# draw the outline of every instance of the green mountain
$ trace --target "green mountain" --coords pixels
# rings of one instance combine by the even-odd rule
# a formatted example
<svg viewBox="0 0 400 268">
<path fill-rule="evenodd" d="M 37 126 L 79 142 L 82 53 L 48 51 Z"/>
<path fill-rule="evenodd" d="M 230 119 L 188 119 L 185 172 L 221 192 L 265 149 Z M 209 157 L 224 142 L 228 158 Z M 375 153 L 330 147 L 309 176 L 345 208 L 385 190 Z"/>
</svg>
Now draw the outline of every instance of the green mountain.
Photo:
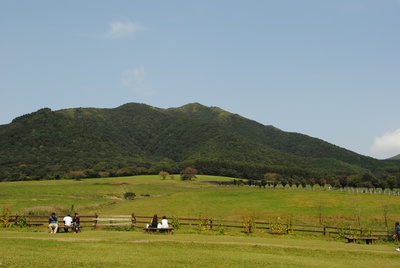
<svg viewBox="0 0 400 268">
<path fill-rule="evenodd" d="M 389 160 L 400 160 L 400 154 L 395 156 L 394 156 L 388 159 Z"/>
<path fill-rule="evenodd" d="M 382 184 L 390 175 L 399 180 L 399 162 L 379 160 L 357 154 L 319 139 L 296 133 L 285 132 L 272 126 L 267 126 L 228 112 L 216 107 L 207 107 L 197 103 L 193 103 L 177 108 L 161 109 L 143 104 L 129 103 L 113 109 L 80 108 L 52 111 L 47 108 L 16 118 L 9 124 L 0 126 L 0 180 L 21 180 L 110 176 L 119 176 L 139 174 L 157 174 L 162 170 L 171 173 L 178 173 L 186 167 L 196 168 L 199 173 L 230 176 L 249 179 L 263 179 L 266 173 L 275 174 L 278 178 L 289 182 L 312 179 L 317 181 L 324 179 L 331 183 L 337 182 L 346 176 L 346 182 Z"/>
</svg>

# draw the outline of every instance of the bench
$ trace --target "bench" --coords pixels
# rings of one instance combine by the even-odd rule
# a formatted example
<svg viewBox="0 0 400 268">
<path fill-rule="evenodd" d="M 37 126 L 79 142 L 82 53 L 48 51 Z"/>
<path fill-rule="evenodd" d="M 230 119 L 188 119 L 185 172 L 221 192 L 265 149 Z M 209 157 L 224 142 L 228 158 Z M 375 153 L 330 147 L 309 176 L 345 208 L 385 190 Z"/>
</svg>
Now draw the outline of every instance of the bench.
<svg viewBox="0 0 400 268">
<path fill-rule="evenodd" d="M 68 228 L 69 230 L 70 228 L 72 232 L 73 228 L 73 226 L 65 226 L 64 224 L 60 224 L 59 223 L 57 232 L 61 232 L 62 229 L 64 233 L 65 232 L 68 232 Z M 83 226 L 79 226 L 78 229 L 78 231 L 80 231 L 82 227 Z M 67 230 L 65 230 L 66 228 Z"/>
<path fill-rule="evenodd" d="M 345 238 L 348 240 L 348 243 L 356 243 L 358 241 L 365 241 L 367 245 L 368 244 L 374 244 L 375 242 L 378 238 L 379 237 L 360 237 L 350 236 Z"/>
<path fill-rule="evenodd" d="M 172 234 L 172 232 L 174 229 L 173 227 L 163 228 L 150 227 L 147 227 L 143 229 L 147 232 L 145 233 L 156 232 Z"/>
</svg>

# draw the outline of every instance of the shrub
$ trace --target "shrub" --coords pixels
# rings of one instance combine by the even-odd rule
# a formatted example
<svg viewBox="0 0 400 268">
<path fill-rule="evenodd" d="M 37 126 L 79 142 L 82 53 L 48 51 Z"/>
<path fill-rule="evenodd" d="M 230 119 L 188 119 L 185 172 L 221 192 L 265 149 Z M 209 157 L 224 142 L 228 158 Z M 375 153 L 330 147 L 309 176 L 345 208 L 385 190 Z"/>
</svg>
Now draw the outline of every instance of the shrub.
<svg viewBox="0 0 400 268">
<path fill-rule="evenodd" d="M 225 234 L 225 230 L 223 226 L 220 224 L 216 230 L 217 232 L 217 234 L 224 235 Z"/>
<path fill-rule="evenodd" d="M 200 217 L 198 220 L 198 231 L 206 231 L 208 228 L 208 220 L 209 219 L 205 218 L 204 219 Z"/>
<path fill-rule="evenodd" d="M 346 227 L 338 229 L 338 234 L 337 238 L 340 239 L 342 239 L 346 237 L 347 236 L 356 236 L 357 233 L 355 229 L 353 229 L 350 227 Z"/>
<path fill-rule="evenodd" d="M 242 225 L 244 229 L 244 232 L 248 234 L 253 233 L 255 230 L 256 229 L 254 216 L 243 216 L 242 219 Z"/>
<path fill-rule="evenodd" d="M 136 196 L 136 194 L 132 192 L 125 192 L 124 194 L 124 198 L 127 200 L 133 200 Z"/>
<path fill-rule="evenodd" d="M 284 229 L 285 229 L 281 221 L 280 217 L 278 217 L 276 221 L 277 222 L 271 223 L 270 229 L 272 234 L 282 234 L 284 233 Z"/>
<path fill-rule="evenodd" d="M 164 181 L 165 179 L 169 174 L 168 172 L 164 171 L 160 171 L 159 173 L 159 177 L 160 175 Z"/>
<path fill-rule="evenodd" d="M 54 205 L 52 206 L 38 206 L 32 207 L 26 210 L 25 210 L 24 214 L 29 215 L 41 215 L 39 216 L 49 215 L 53 212 L 55 212 L 58 214 L 68 214 L 70 210 L 62 206 Z"/>
<path fill-rule="evenodd" d="M 173 216 L 172 218 L 171 225 L 175 230 L 178 230 L 180 228 L 180 224 L 179 219 Z"/>
<path fill-rule="evenodd" d="M 0 216 L 1 224 L 2 222 L 3 227 L 7 227 L 9 226 L 10 212 L 9 206 L 5 206 L 3 209 L 3 210 Z"/>
<path fill-rule="evenodd" d="M 192 167 L 187 167 L 185 170 L 181 171 L 181 180 L 191 180 L 192 178 L 196 178 L 196 174 L 198 173 L 197 169 L 191 168 Z"/>
<path fill-rule="evenodd" d="M 27 226 L 27 222 L 25 217 L 21 216 L 19 218 L 18 216 L 17 222 L 18 223 L 16 223 L 19 228 L 23 228 Z"/>
</svg>

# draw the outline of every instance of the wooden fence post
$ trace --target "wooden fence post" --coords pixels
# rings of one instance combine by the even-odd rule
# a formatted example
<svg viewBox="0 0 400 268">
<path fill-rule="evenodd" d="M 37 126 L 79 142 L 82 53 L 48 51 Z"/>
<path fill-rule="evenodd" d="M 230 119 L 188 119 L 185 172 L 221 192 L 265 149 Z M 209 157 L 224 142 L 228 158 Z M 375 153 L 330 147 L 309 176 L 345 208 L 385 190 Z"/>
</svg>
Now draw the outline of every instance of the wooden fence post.
<svg viewBox="0 0 400 268">
<path fill-rule="evenodd" d="M 136 218 L 134 213 L 132 213 L 131 218 L 132 223 L 132 227 L 135 228 L 136 226 Z"/>
<path fill-rule="evenodd" d="M 17 225 L 18 223 L 19 216 L 17 215 L 15 215 L 15 220 L 14 225 Z"/>
<path fill-rule="evenodd" d="M 97 230 L 98 226 L 98 224 L 97 226 L 98 222 L 98 215 L 99 214 L 95 213 L 94 218 L 94 226 Z"/>
</svg>

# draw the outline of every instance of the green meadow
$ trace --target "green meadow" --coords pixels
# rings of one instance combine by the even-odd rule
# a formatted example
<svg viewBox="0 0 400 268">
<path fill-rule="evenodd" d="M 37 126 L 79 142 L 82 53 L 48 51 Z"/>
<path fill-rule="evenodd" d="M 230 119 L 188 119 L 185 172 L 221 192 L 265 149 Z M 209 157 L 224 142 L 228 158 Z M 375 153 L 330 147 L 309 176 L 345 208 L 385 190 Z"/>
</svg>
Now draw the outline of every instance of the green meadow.
<svg viewBox="0 0 400 268">
<path fill-rule="evenodd" d="M 146 234 L 140 231 L 118 232 L 119 231 L 87 230 L 77 234 L 63 233 L 52 235 L 45 232 L 35 232 L 10 230 L 0 232 L 0 267 L 148 267 L 293 267 L 398 267 L 400 253 L 395 250 L 395 245 L 379 244 L 372 245 L 358 244 L 349 244 L 338 241 L 330 241 L 306 237 L 301 238 L 288 236 L 268 237 L 191 234 L 182 234 L 178 232 L 172 235 L 152 234 Z"/>
<path fill-rule="evenodd" d="M 8 182 L 0 182 L 0 206 L 9 206 L 11 213 L 21 215 L 31 213 L 46 215 L 52 211 L 61 215 L 73 209 L 83 215 L 96 214 L 103 215 L 128 215 L 132 214 L 150 216 L 156 213 L 160 215 L 197 218 L 201 215 L 208 218 L 240 220 L 244 216 L 252 215 L 257 220 L 273 222 L 278 218 L 289 219 L 295 224 L 319 224 L 320 219 L 325 225 L 338 226 L 356 226 L 359 218 L 363 226 L 380 229 L 385 229 L 385 210 L 390 229 L 400 217 L 397 205 L 400 197 L 386 194 L 350 193 L 342 191 L 301 189 L 275 189 L 244 186 L 227 186 L 222 183 L 233 179 L 213 176 L 199 176 L 191 181 L 181 181 L 179 177 L 162 179 L 158 176 L 135 176 L 131 177 L 93 179 Z M 265 231 L 247 235 L 237 229 L 223 234 L 212 231 L 198 232 L 178 229 L 173 235 L 147 234 L 140 229 L 129 231 L 84 228 L 83 232 L 76 234 L 68 233 L 48 234 L 47 228 L 0 228 L 0 267 L 53 267 L 55 261 L 59 265 L 78 267 L 127 267 L 131 266 L 150 267 L 289 267 L 364 267 L 372 264 L 381 267 L 397 267 L 400 252 L 395 251 L 396 243 L 380 241 L 375 245 L 349 244 L 342 239 L 328 236 L 298 233 L 276 236 Z M 133 200 L 124 200 L 125 192 L 133 192 L 137 197 Z"/>
<path fill-rule="evenodd" d="M 240 219 L 245 215 L 252 215 L 259 220 L 272 221 L 279 217 L 283 219 L 291 219 L 294 223 L 318 224 L 320 220 L 327 225 L 347 224 L 352 225 L 357 224 L 357 217 L 363 223 L 375 228 L 384 228 L 384 208 L 387 212 L 387 218 L 391 224 L 400 219 L 398 204 L 400 200 L 400 196 L 383 194 L 355 193 L 334 190 L 313 190 L 309 188 L 300 190 L 290 189 L 277 189 L 242 186 L 225 186 L 220 183 L 233 180 L 229 178 L 210 176 L 199 176 L 191 181 L 181 181 L 177 175 L 174 179 L 168 178 L 163 180 L 158 176 L 131 176 L 133 177 L 72 180 L 29 181 L 17 182 L 0 182 L 0 206 L 9 206 L 13 214 L 42 213 L 48 213 L 55 210 L 59 215 L 71 210 L 71 206 L 82 215 L 93 214 L 123 214 L 150 215 L 154 214 L 181 217 L 197 217 L 201 215 L 211 218 L 220 219 Z M 133 192 L 137 197 L 133 200 L 125 200 L 123 194 L 127 192 Z"/>
</svg>

